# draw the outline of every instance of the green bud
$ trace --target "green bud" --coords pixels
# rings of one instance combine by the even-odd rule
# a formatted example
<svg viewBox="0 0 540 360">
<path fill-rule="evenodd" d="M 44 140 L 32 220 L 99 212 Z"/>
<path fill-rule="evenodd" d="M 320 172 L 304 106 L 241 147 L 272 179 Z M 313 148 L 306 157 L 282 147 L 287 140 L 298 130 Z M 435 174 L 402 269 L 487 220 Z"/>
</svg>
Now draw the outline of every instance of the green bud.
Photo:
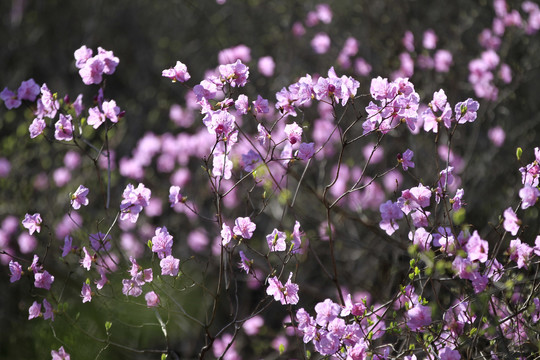
<svg viewBox="0 0 540 360">
<path fill-rule="evenodd" d="M 516 156 L 518 161 L 522 159 L 521 158 L 523 151 L 521 147 L 518 147 L 516 150 Z"/>
</svg>

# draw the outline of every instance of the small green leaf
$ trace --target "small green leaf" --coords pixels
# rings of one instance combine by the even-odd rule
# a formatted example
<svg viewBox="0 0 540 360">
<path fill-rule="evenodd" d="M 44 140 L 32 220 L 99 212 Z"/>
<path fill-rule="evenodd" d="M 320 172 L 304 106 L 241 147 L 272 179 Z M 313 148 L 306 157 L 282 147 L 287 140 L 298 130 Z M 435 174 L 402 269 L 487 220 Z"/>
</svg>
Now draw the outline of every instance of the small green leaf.
<svg viewBox="0 0 540 360">
<path fill-rule="evenodd" d="M 280 344 L 279 347 L 279 354 L 282 355 L 285 351 L 285 346 L 282 344 Z"/>
<path fill-rule="evenodd" d="M 107 333 L 109 333 L 110 330 L 112 326 L 112 322 L 108 321 L 106 321 L 105 324 L 105 328 Z"/>
<path fill-rule="evenodd" d="M 518 161 L 521 160 L 522 155 L 523 151 L 521 147 L 518 147 L 516 150 L 516 156 Z"/>
<path fill-rule="evenodd" d="M 152 247 L 152 240 L 148 240 L 147 245 L 151 250 Z"/>
<path fill-rule="evenodd" d="M 309 359 L 311 358 L 311 352 L 308 350 L 306 350 L 306 358 Z"/>
<path fill-rule="evenodd" d="M 166 355 L 165 353 L 161 355 L 161 360 L 166 360 L 168 356 L 167 357 L 167 353 Z"/>
</svg>

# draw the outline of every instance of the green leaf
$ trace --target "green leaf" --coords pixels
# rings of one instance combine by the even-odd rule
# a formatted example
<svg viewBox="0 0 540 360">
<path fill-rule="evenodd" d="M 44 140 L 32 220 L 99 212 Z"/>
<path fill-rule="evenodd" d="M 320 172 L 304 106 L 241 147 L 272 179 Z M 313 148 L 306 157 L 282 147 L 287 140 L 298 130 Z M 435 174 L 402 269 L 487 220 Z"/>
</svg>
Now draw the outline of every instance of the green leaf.
<svg viewBox="0 0 540 360">
<path fill-rule="evenodd" d="M 147 245 L 151 250 L 152 247 L 152 240 L 148 240 Z"/>
<path fill-rule="evenodd" d="M 516 155 L 518 162 L 521 159 L 523 151 L 521 147 L 518 147 L 516 150 Z"/>
<path fill-rule="evenodd" d="M 285 351 L 285 346 L 282 344 L 280 344 L 279 347 L 279 354 L 282 355 Z"/>
<path fill-rule="evenodd" d="M 110 330 L 112 326 L 112 322 L 108 321 L 106 321 L 105 324 L 105 328 L 107 333 L 109 333 Z"/>
<path fill-rule="evenodd" d="M 161 360 L 166 360 L 168 356 L 168 355 L 164 353 L 164 354 L 161 355 Z"/>
</svg>

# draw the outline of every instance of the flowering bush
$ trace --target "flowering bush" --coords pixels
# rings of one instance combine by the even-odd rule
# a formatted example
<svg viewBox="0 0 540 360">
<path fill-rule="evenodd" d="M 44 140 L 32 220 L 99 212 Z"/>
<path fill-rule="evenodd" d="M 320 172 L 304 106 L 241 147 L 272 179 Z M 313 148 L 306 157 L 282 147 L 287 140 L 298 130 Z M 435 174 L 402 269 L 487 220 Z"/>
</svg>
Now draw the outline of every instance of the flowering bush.
<svg viewBox="0 0 540 360">
<path fill-rule="evenodd" d="M 494 154 L 508 141 L 505 130 L 488 122 L 513 80 L 511 65 L 502 63 L 513 34 L 530 43 L 540 28 L 540 8 L 529 0 L 514 8 L 503 0 L 495 0 L 491 27 L 479 33 L 482 54 L 468 63 L 470 89 L 435 87 L 414 79 L 416 73 L 430 73 L 437 81 L 453 71 L 454 58 L 450 50 L 440 48 L 436 30 L 422 31 L 422 49 L 416 50 L 413 31 L 403 33 L 399 68 L 385 76 L 372 73 L 372 66 L 359 55 L 359 41 L 349 36 L 331 66 L 294 78 L 270 92 L 251 80 L 255 73 L 271 79 L 281 64 L 265 54 L 254 66 L 249 47 L 242 45 L 224 49 L 218 55 L 219 64 L 198 79 L 186 57 L 162 64 L 161 79 L 182 90 L 186 105 L 171 105 L 169 116 L 178 129 L 157 134 L 148 130 L 126 156 L 117 156 L 125 129 L 137 121 L 110 87 L 125 61 L 113 51 L 81 45 L 73 54 L 80 81 L 91 90 L 91 101 L 81 93 L 75 100 L 29 78 L 16 89 L 6 87 L 0 94 L 9 115 L 24 117 L 16 142 L 27 142 L 56 155 L 36 165 L 28 189 L 10 184 L 21 197 L 15 210 L 4 210 L 0 237 L 0 260 L 25 317 L 32 323 L 46 324 L 47 335 L 41 335 L 53 359 L 106 354 L 117 357 L 216 358 L 232 359 L 266 357 L 358 359 L 390 359 L 531 358 L 538 354 L 539 289 L 536 282 L 540 252 L 537 200 L 539 196 L 540 150 L 534 137 L 510 145 L 515 161 L 498 159 L 512 175 L 508 185 L 493 181 Z M 329 4 L 318 4 L 290 28 L 291 35 L 303 39 L 316 58 L 330 54 L 335 36 L 322 30 L 336 19 Z M 18 163 L 9 157 L 2 158 L 2 181 L 15 183 Z M 501 188 L 482 199 L 482 188 L 493 189 L 493 182 Z M 484 123 L 492 130 L 480 133 Z"/>
</svg>

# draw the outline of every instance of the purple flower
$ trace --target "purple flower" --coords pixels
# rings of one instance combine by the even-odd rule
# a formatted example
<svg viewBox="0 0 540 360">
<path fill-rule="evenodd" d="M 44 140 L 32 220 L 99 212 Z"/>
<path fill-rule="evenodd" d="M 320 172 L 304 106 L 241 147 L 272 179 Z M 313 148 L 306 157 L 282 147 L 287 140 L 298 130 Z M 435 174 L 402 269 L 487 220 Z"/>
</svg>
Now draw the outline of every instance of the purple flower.
<svg viewBox="0 0 540 360">
<path fill-rule="evenodd" d="M 132 184 L 128 184 L 125 189 L 123 193 L 123 199 L 120 206 L 120 220 L 128 220 L 134 223 L 137 221 L 139 214 L 144 207 L 148 206 L 151 195 L 151 191 L 142 184 L 140 183 L 136 189 Z"/>
<path fill-rule="evenodd" d="M 84 255 L 83 259 L 80 260 L 81 266 L 87 270 L 88 271 L 90 270 L 93 259 L 93 258 L 88 252 L 86 248 L 87 247 L 83 247 L 83 251 Z"/>
<path fill-rule="evenodd" d="M 10 277 L 10 282 L 12 283 L 19 280 L 21 278 L 22 272 L 22 266 L 17 262 L 12 260 L 11 259 L 9 263 Z"/>
<path fill-rule="evenodd" d="M 256 113 L 260 114 L 261 113 L 269 113 L 268 100 L 261 97 L 261 95 L 257 95 L 257 100 L 253 101 L 253 107 Z"/>
<path fill-rule="evenodd" d="M 261 159 L 260 155 L 252 149 L 250 149 L 247 154 L 242 154 L 242 160 L 244 171 L 249 172 L 251 172 L 256 169 Z"/>
<path fill-rule="evenodd" d="M 286 244 L 285 240 L 287 235 L 283 232 L 279 231 L 275 228 L 272 233 L 266 236 L 266 238 L 268 245 L 270 251 L 285 251 L 286 249 Z"/>
<path fill-rule="evenodd" d="M 51 321 L 54 321 L 54 314 L 52 306 L 45 298 L 43 301 L 43 305 L 45 309 L 45 311 L 43 314 L 44 319 L 47 320 L 47 319 L 51 319 Z"/>
<path fill-rule="evenodd" d="M 225 246 L 232 240 L 233 234 L 230 228 L 227 224 L 223 223 L 222 226 L 221 234 L 222 240 L 222 245 Z"/>
<path fill-rule="evenodd" d="M 162 259 L 172 254 L 173 237 L 168 233 L 166 226 L 160 228 L 156 228 L 155 235 L 152 239 L 152 251 L 156 253 L 159 259 Z"/>
<path fill-rule="evenodd" d="M 83 298 L 82 303 L 91 302 L 92 298 L 92 292 L 90 287 L 87 283 L 83 283 L 82 289 L 81 292 L 81 297 Z"/>
<path fill-rule="evenodd" d="M 32 139 L 42 134 L 46 126 L 46 123 L 43 118 L 39 117 L 38 117 L 33 120 L 33 121 L 29 127 L 30 137 Z"/>
<path fill-rule="evenodd" d="M 479 103 L 470 98 L 465 101 L 457 103 L 454 110 L 456 114 L 456 119 L 460 125 L 467 122 L 473 122 L 477 116 L 477 112 L 479 108 Z"/>
<path fill-rule="evenodd" d="M 51 290 L 50 289 L 51 286 L 54 281 L 54 276 L 50 275 L 46 270 L 42 273 L 38 273 L 40 272 L 34 274 L 35 281 L 34 282 L 34 286 L 37 288 L 42 288 L 47 290 Z"/>
<path fill-rule="evenodd" d="M 97 252 L 102 250 L 109 251 L 111 248 L 111 235 L 109 234 L 105 234 L 101 232 L 97 232 L 99 233 L 91 234 L 89 235 L 89 239 L 91 247 Z"/>
<path fill-rule="evenodd" d="M 256 228 L 256 224 L 251 221 L 249 217 L 240 217 L 235 220 L 235 225 L 233 228 L 233 233 L 238 236 L 240 236 L 245 239 L 250 239 L 252 236 Z"/>
<path fill-rule="evenodd" d="M 17 108 L 21 105 L 21 101 L 14 92 L 10 90 L 6 87 L 1 93 L 0 91 L 0 99 L 4 100 L 5 105 L 8 110 L 10 109 Z"/>
<path fill-rule="evenodd" d="M 312 142 L 310 143 L 301 143 L 299 147 L 298 151 L 296 155 L 300 160 L 306 161 L 313 157 L 315 153 L 314 148 L 314 143 Z"/>
<path fill-rule="evenodd" d="M 173 185 L 173 186 L 170 187 L 169 192 L 169 202 L 171 205 L 171 207 L 173 207 L 177 204 L 181 202 L 182 202 L 182 195 L 180 192 L 181 188 L 178 186 Z"/>
<path fill-rule="evenodd" d="M 70 360 L 70 354 L 66 353 L 62 345 L 57 351 L 52 350 L 51 352 L 52 360 Z"/>
<path fill-rule="evenodd" d="M 35 82 L 32 78 L 30 79 L 22 82 L 20 86 L 17 91 L 17 95 L 18 99 L 23 100 L 27 100 L 33 102 L 35 101 L 37 96 L 40 94 L 40 89 L 39 85 L 35 83 Z"/>
<path fill-rule="evenodd" d="M 166 256 L 168 257 L 163 258 L 160 262 L 161 271 L 161 275 L 164 275 L 177 276 L 179 272 L 179 264 L 180 260 L 175 258 L 171 255 Z"/>
<path fill-rule="evenodd" d="M 188 74 L 187 66 L 179 61 L 177 61 L 176 65 L 172 68 L 166 69 L 162 71 L 162 76 L 165 77 L 170 78 L 173 82 L 177 81 L 182 82 L 188 81 L 191 77 L 189 73 Z"/>
<path fill-rule="evenodd" d="M 416 304 L 416 305 L 407 311 L 407 326 L 413 331 L 419 331 L 423 327 L 430 325 L 432 321 L 431 318 L 431 310 L 429 306 L 425 306 L 420 304 Z"/>
<path fill-rule="evenodd" d="M 27 213 L 25 216 L 24 220 L 22 221 L 22 225 L 27 229 L 28 229 L 30 235 L 32 235 L 36 230 L 39 234 L 40 233 L 42 220 L 40 214 L 38 213 L 31 215 Z"/>
<path fill-rule="evenodd" d="M 82 185 L 79 185 L 78 189 L 71 195 L 71 204 L 74 209 L 77 210 L 81 207 L 81 205 L 87 206 L 89 202 L 87 196 L 89 192 L 89 189 Z"/>
<path fill-rule="evenodd" d="M 412 158 L 414 155 L 413 151 L 409 149 L 408 149 L 402 154 L 398 154 L 398 162 L 402 164 L 403 169 L 406 171 L 410 166 L 410 168 L 414 168 L 415 166 L 414 161 L 413 163 Z"/>
<path fill-rule="evenodd" d="M 239 256 L 240 254 L 241 261 L 238 265 L 240 268 L 248 273 L 251 271 L 251 267 L 253 266 L 253 260 L 250 259 L 246 257 L 243 251 L 239 251 Z"/>
</svg>

